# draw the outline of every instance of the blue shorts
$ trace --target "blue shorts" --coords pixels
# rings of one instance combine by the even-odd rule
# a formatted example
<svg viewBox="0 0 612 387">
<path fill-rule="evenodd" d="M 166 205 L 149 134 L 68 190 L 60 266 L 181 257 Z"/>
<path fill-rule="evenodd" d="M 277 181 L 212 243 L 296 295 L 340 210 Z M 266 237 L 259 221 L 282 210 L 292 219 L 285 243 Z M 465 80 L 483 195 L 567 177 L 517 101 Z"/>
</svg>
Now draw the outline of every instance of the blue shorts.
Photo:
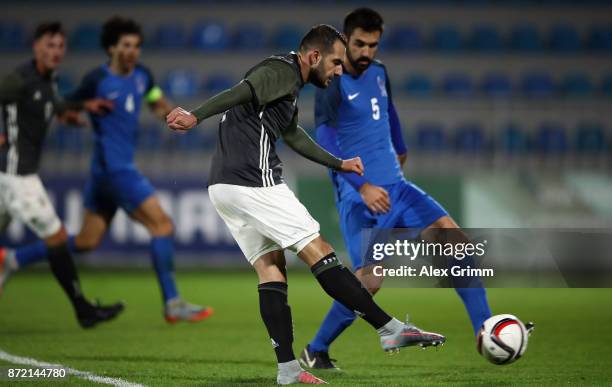
<svg viewBox="0 0 612 387">
<path fill-rule="evenodd" d="M 128 213 L 132 213 L 135 210 L 148 198 L 154 194 L 154 189 L 148 179 L 135 169 L 127 169 L 113 172 L 96 172 L 92 173 L 86 182 L 84 196 L 84 204 L 86 208 L 93 212 L 112 216 L 119 207 Z"/>
<path fill-rule="evenodd" d="M 352 263 L 353 271 L 360 269 L 364 266 L 363 254 L 361 250 L 362 242 L 362 229 L 373 228 L 389 229 L 394 228 L 406 228 L 415 229 L 415 239 L 421 231 L 442 217 L 448 215 L 446 211 L 439 203 L 413 183 L 402 181 L 395 184 L 383 187 L 388 191 L 391 203 L 391 210 L 385 214 L 373 214 L 358 195 L 343 198 L 337 204 L 340 220 L 341 231 Z"/>
</svg>

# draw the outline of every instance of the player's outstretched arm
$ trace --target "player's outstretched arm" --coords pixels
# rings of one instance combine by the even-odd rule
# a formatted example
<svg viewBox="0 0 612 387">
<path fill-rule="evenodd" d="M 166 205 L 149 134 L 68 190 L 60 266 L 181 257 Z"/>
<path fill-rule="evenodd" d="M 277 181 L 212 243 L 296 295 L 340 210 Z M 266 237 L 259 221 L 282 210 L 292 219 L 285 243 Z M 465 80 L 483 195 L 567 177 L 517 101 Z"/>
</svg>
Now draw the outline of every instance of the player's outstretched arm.
<svg viewBox="0 0 612 387">
<path fill-rule="evenodd" d="M 363 165 L 359 157 L 346 160 L 342 160 L 336 157 L 320 146 L 298 125 L 295 119 L 291 126 L 281 133 L 284 141 L 295 151 L 299 154 L 310 160 L 333 169 L 348 172 L 353 172 L 363 176 Z"/>
<path fill-rule="evenodd" d="M 253 97 L 250 87 L 243 81 L 229 89 L 224 91 L 210 98 L 197 108 L 191 111 L 188 111 L 181 107 L 176 107 L 170 112 L 166 118 L 166 122 L 171 129 L 183 131 L 191 129 L 205 119 L 217 114 L 224 112 L 232 107 L 250 102 Z"/>
<path fill-rule="evenodd" d="M 168 99 L 163 96 L 156 99 L 149 102 L 149 107 L 155 116 L 162 120 L 164 120 L 167 116 L 173 110 L 174 106 Z"/>
</svg>

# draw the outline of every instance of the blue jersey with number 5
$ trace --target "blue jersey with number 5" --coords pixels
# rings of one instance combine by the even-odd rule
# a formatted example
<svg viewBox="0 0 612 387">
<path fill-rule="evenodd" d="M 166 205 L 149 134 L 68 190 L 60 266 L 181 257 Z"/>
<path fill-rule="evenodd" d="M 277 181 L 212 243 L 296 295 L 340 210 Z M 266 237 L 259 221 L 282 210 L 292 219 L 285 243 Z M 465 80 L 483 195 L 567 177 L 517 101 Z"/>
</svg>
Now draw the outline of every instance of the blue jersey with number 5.
<svg viewBox="0 0 612 387">
<path fill-rule="evenodd" d="M 372 184 L 383 186 L 393 184 L 403 180 L 402 172 L 392 143 L 390 123 L 388 110 L 391 97 L 391 92 L 385 68 L 380 62 L 374 61 L 360 76 L 354 76 L 345 72 L 339 77 L 335 77 L 327 89 L 317 89 L 315 101 L 315 115 L 316 127 L 326 125 L 337 129 L 337 143 L 345 158 L 360 156 L 365 166 L 365 179 Z M 334 176 L 335 183 L 341 198 L 348 194 L 352 194 L 356 192 L 345 179 Z"/>
<path fill-rule="evenodd" d="M 92 172 L 113 172 L 134 168 L 134 155 L 139 127 L 139 115 L 143 99 L 150 99 L 147 95 L 156 88 L 151 72 L 145 67 L 138 64 L 130 74 L 124 76 L 115 74 L 111 71 L 108 65 L 102 65 L 87 74 L 75 92 L 66 99 L 82 100 L 96 98 L 101 98 L 113 101 L 113 110 L 106 114 L 90 116 L 95 132 L 95 146 L 92 163 Z"/>
</svg>

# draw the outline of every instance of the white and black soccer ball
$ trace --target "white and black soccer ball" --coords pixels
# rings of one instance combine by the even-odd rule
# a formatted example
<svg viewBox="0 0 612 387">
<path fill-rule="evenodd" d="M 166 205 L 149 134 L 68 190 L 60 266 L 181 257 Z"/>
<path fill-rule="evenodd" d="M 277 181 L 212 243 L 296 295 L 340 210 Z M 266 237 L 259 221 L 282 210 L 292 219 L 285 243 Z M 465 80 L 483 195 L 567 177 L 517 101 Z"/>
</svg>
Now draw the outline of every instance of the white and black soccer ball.
<svg viewBox="0 0 612 387">
<path fill-rule="evenodd" d="M 477 348 L 480 354 L 486 359 L 495 364 L 500 365 L 509 364 L 520 358 L 524 353 L 527 348 L 528 340 L 528 332 L 525 326 L 516 316 L 508 314 L 494 315 L 485 321 L 479 331 L 477 338 Z"/>
</svg>

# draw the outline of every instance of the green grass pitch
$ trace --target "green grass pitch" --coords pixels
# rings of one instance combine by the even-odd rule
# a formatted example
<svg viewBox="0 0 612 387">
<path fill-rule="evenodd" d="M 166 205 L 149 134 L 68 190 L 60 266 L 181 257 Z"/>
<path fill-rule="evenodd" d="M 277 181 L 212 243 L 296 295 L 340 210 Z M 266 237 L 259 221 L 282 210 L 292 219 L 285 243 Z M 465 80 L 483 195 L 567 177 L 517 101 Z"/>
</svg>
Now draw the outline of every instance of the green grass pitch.
<svg viewBox="0 0 612 387">
<path fill-rule="evenodd" d="M 272 385 L 275 380 L 275 360 L 272 349 L 259 316 L 255 274 L 250 272 L 210 272 L 178 273 L 178 280 L 183 296 L 193 302 L 208 304 L 215 308 L 215 315 L 205 322 L 170 326 L 162 320 L 159 293 L 153 272 L 85 272 L 81 278 L 87 295 L 101 297 L 104 301 L 125 300 L 127 310 L 115 321 L 87 331 L 78 328 L 68 303 L 48 272 L 18 273 L 11 281 L 0 303 L 0 349 L 11 354 L 65 365 L 79 370 L 153 386 L 202 385 Z M 365 322 L 359 321 L 346 331 L 334 345 L 331 353 L 344 372 L 314 372 L 332 385 L 363 385 L 612 385 L 612 289 L 490 289 L 489 297 L 494 313 L 514 313 L 525 321 L 534 320 L 537 325 L 524 358 L 511 365 L 497 366 L 488 363 L 477 354 L 471 328 L 461 302 L 452 289 L 383 289 L 376 300 L 399 319 L 408 313 L 417 325 L 444 333 L 449 341 L 440 349 L 407 348 L 392 357 L 381 351 L 375 334 Z M 315 280 L 307 272 L 289 271 L 289 299 L 292 307 L 295 331 L 294 350 L 298 353 L 312 336 L 331 301 L 318 287 Z M 47 382 L 51 386 L 95 384 L 72 376 L 64 382 Z"/>
</svg>

